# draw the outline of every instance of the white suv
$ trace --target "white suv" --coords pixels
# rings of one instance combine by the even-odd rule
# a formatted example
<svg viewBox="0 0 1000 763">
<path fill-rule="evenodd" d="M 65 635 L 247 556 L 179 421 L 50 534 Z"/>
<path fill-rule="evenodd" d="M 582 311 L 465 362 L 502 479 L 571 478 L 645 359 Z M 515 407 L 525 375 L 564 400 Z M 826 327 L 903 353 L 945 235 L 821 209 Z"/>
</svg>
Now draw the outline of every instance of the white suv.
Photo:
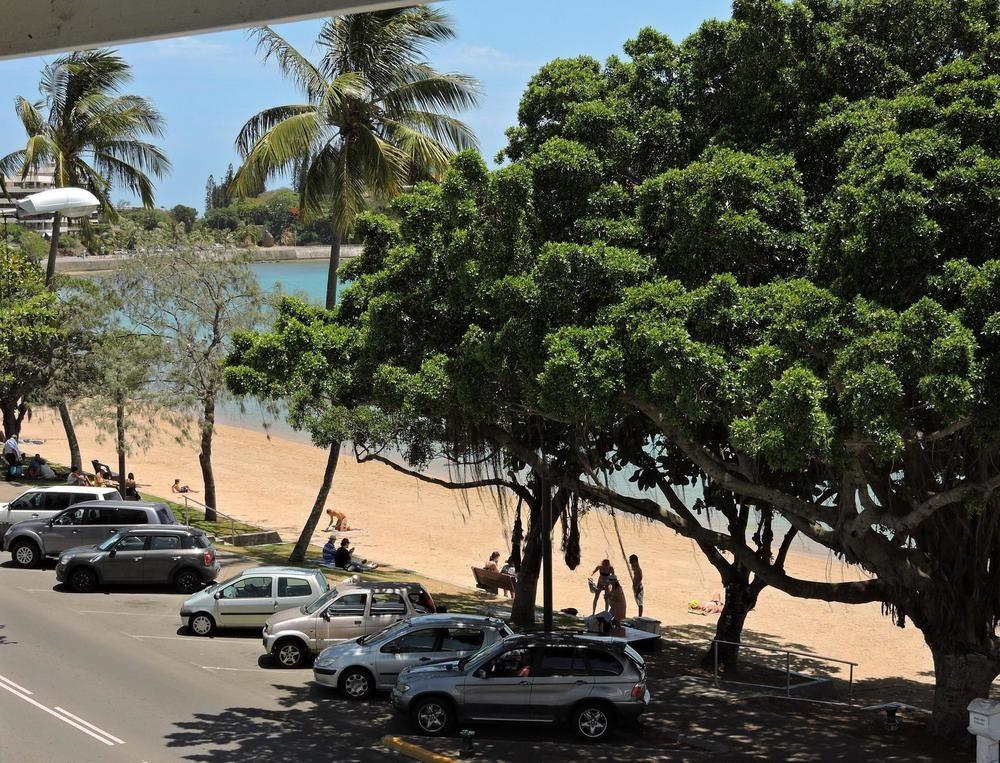
<svg viewBox="0 0 1000 763">
<path fill-rule="evenodd" d="M 0 503 L 0 534 L 10 525 L 26 520 L 50 518 L 74 504 L 85 501 L 105 500 L 122 500 L 119 493 L 115 488 L 99 487 L 63 486 L 31 487 L 9 503 Z"/>
</svg>

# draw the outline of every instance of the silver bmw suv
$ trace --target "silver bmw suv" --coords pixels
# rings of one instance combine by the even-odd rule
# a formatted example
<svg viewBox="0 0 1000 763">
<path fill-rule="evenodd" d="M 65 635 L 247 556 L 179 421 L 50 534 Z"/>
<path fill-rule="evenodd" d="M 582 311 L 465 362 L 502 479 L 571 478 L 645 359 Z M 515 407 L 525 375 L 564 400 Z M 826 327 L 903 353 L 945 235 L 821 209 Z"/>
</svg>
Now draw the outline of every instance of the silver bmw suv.
<svg viewBox="0 0 1000 763">
<path fill-rule="evenodd" d="M 645 663 L 640 655 L 621 640 L 587 635 L 556 633 L 512 636 L 469 657 L 403 670 L 391 694 L 394 708 L 409 717 L 418 732 L 435 736 L 446 734 L 460 721 L 534 722 L 538 723 L 569 722 L 576 733 L 587 741 L 604 740 L 617 724 L 636 720 L 647 708 L 650 699 L 645 683 Z"/>
</svg>

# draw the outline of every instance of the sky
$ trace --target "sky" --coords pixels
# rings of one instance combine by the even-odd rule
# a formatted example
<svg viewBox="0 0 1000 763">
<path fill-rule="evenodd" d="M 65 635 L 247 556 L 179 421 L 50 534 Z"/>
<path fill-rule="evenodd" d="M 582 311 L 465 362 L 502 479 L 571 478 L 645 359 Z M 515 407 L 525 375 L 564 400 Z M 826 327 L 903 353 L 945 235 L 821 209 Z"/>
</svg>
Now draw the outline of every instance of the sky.
<svg viewBox="0 0 1000 763">
<path fill-rule="evenodd" d="M 457 39 L 429 50 L 429 61 L 439 70 L 464 72 L 480 79 L 484 93 L 479 108 L 461 115 L 477 134 L 483 155 L 489 160 L 505 145 L 504 130 L 515 123 L 518 102 L 527 82 L 540 66 L 555 58 L 587 54 L 602 60 L 621 51 L 622 43 L 649 25 L 679 41 L 709 18 L 727 18 L 730 13 L 730 0 L 620 0 L 611 4 L 606 0 L 448 0 L 440 5 L 454 18 Z M 159 141 L 173 164 L 172 173 L 157 183 L 156 205 L 168 208 L 180 203 L 203 209 L 205 184 L 209 173 L 219 179 L 229 163 L 239 164 L 233 141 L 247 118 L 264 108 L 302 101 L 295 89 L 283 80 L 274 63 L 262 64 L 244 30 L 124 45 L 119 51 L 133 67 L 133 79 L 126 91 L 151 99 L 167 120 L 165 134 Z M 3 153 L 23 147 L 25 135 L 13 112 L 13 100 L 18 94 L 35 101 L 40 71 L 46 59 L 29 58 L 0 62 L 0 149 Z M 315 61 L 319 57 L 314 42 L 320 21 L 308 21 L 276 27 L 284 37 Z M 126 194 L 115 192 L 112 198 L 133 201 Z"/>
</svg>

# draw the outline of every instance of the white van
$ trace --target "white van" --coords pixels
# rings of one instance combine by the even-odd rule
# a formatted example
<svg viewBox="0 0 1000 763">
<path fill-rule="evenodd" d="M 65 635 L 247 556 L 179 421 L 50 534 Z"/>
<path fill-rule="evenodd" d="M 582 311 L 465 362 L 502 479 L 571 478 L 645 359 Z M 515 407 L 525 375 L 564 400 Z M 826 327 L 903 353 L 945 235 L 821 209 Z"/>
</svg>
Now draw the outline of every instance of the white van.
<svg viewBox="0 0 1000 763">
<path fill-rule="evenodd" d="M 18 522 L 31 519 L 49 519 L 72 505 L 83 501 L 106 500 L 122 500 L 119 493 L 115 488 L 101 487 L 63 486 L 32 487 L 8 503 L 0 503 L 0 534 L 9 526 Z"/>
</svg>

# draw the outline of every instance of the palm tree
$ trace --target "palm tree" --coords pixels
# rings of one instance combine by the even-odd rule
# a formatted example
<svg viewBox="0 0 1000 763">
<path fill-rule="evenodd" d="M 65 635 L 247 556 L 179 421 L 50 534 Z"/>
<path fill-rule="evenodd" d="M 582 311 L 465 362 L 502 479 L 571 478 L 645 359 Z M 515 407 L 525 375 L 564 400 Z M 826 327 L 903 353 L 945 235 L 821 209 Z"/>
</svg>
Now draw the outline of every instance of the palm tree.
<svg viewBox="0 0 1000 763">
<path fill-rule="evenodd" d="M 161 177 L 171 166 L 160 148 L 144 140 L 150 136 L 162 136 L 164 122 L 160 114 L 148 100 L 137 96 L 119 94 L 120 89 L 131 79 L 130 66 L 112 50 L 87 50 L 60 56 L 44 67 L 39 85 L 41 99 L 35 102 L 19 96 L 15 100 L 15 109 L 27 135 L 25 147 L 0 158 L 0 189 L 7 195 L 4 178 L 19 176 L 23 179 L 47 166 L 53 167 L 55 187 L 82 187 L 92 192 L 101 203 L 104 215 L 111 220 L 118 217 L 108 195 L 113 185 L 138 195 L 145 207 L 153 207 L 153 183 L 149 176 Z M 82 466 L 79 447 L 67 404 L 59 403 L 59 412 L 67 434 L 73 465 Z M 46 272 L 46 284 L 52 289 L 62 216 L 55 213 Z"/>
<path fill-rule="evenodd" d="M 455 37 L 450 17 L 435 8 L 418 7 L 363 13 L 329 19 L 322 25 L 317 43 L 323 54 L 315 65 L 270 28 L 262 27 L 252 33 L 265 60 L 273 59 L 302 92 L 306 102 L 265 109 L 251 118 L 239 133 L 236 146 L 245 160 L 234 178 L 233 192 L 240 197 L 259 193 L 269 178 L 289 174 L 296 179 L 302 213 L 307 218 L 329 213 L 333 231 L 326 295 L 326 309 L 335 308 L 341 242 L 358 214 L 372 201 L 381 201 L 399 194 L 405 184 L 419 178 L 439 179 L 455 150 L 477 146 L 473 133 L 454 113 L 478 105 L 480 84 L 472 77 L 456 73 L 439 73 L 426 61 L 425 50 L 431 45 Z M 320 491 L 289 561 L 301 562 L 323 510 L 337 466 L 341 443 L 332 444 Z"/>
</svg>

